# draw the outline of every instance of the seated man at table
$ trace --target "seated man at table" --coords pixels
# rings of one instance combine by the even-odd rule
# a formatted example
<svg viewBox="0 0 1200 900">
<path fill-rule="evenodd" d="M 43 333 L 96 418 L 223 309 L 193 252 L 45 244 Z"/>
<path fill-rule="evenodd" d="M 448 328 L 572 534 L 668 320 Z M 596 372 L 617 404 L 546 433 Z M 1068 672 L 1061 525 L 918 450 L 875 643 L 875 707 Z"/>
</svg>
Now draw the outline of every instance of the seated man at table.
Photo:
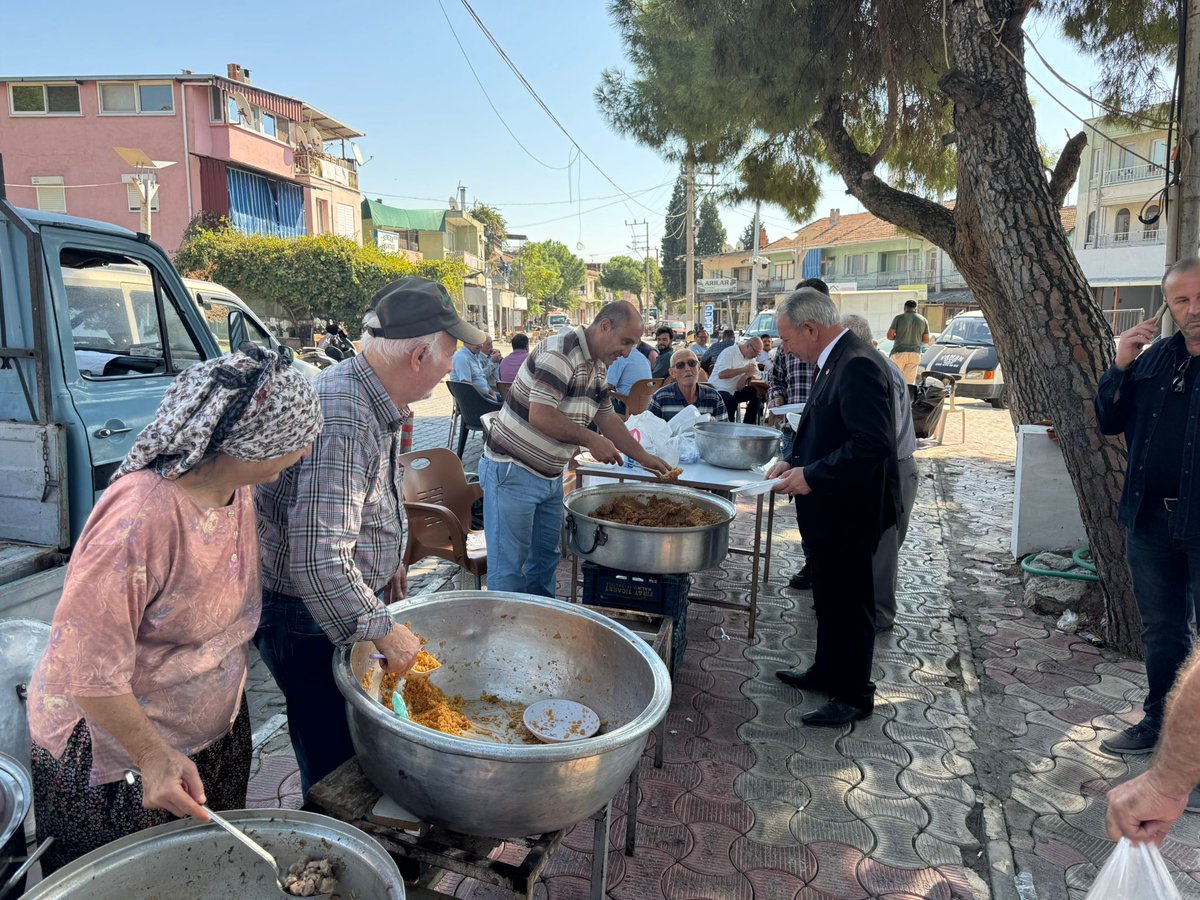
<svg viewBox="0 0 1200 900">
<path fill-rule="evenodd" d="M 762 340 L 757 337 L 750 337 L 732 345 L 722 352 L 715 362 L 710 385 L 719 391 L 725 400 L 730 421 L 736 421 L 736 409 L 743 400 L 747 405 L 744 421 L 751 424 L 757 423 L 762 403 L 757 389 L 750 381 L 760 376 L 757 359 L 762 350 Z"/>
<path fill-rule="evenodd" d="M 627 351 L 622 355 L 618 355 L 614 362 L 607 367 L 607 382 L 616 394 L 628 396 L 637 381 L 652 378 L 651 365 L 647 357 L 635 349 L 631 351 Z M 614 397 L 611 402 L 617 413 L 622 414 L 626 412 L 625 404 L 619 399 Z"/>
<path fill-rule="evenodd" d="M 651 413 L 668 421 L 689 405 L 696 407 L 699 412 L 710 414 L 714 421 L 728 421 L 727 408 L 724 400 L 718 392 L 707 384 L 699 382 L 699 359 L 691 349 L 679 349 L 671 357 L 671 371 L 675 380 L 660 389 L 652 396 L 648 409 Z"/>
</svg>

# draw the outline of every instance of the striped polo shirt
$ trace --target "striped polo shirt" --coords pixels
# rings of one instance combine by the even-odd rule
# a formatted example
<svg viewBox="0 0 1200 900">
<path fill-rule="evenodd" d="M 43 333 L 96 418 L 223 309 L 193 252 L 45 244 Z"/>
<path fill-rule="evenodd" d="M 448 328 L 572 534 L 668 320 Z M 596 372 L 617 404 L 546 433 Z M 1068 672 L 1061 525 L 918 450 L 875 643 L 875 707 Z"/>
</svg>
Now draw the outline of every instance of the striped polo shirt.
<svg viewBox="0 0 1200 900">
<path fill-rule="evenodd" d="M 551 405 L 582 427 L 591 424 L 598 414 L 613 411 L 606 382 L 607 366 L 590 355 L 583 326 L 578 326 L 545 340 L 533 350 L 513 381 L 507 399 L 491 429 L 485 452 L 489 459 L 499 462 L 513 462 L 544 478 L 551 479 L 559 476 L 578 449 L 577 445 L 561 442 L 540 432 L 530 424 L 529 414 L 532 403 Z"/>
</svg>

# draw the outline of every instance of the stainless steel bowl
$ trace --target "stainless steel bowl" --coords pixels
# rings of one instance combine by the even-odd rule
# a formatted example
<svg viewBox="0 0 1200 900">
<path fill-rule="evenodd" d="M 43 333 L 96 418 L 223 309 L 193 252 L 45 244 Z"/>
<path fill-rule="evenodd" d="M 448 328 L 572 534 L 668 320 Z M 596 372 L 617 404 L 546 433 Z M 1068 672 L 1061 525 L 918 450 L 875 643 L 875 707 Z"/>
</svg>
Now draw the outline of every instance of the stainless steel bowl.
<svg viewBox="0 0 1200 900">
<path fill-rule="evenodd" d="M 22 896 L 26 900 L 61 900 L 84 897 L 88 900 L 126 900 L 133 897 L 174 897 L 252 900 L 274 900 L 282 896 L 270 866 L 216 826 L 185 819 L 144 830 L 105 845 L 69 864 Z M 231 811 L 222 814 L 262 844 L 284 868 L 304 856 L 314 859 L 328 858 L 335 863 L 341 896 L 404 900 L 405 886 L 397 865 L 376 840 L 358 828 L 329 817 L 304 811 L 256 809 Z"/>
<path fill-rule="evenodd" d="M 769 427 L 727 422 L 705 422 L 694 427 L 698 452 L 702 460 L 712 465 L 731 469 L 744 470 L 765 464 L 778 453 L 781 445 L 781 432 Z"/>
<path fill-rule="evenodd" d="M 334 677 L 346 700 L 351 735 L 363 772 L 385 794 L 422 819 L 467 834 L 502 837 L 521 836 L 558 830 L 593 815 L 619 791 L 644 751 L 648 733 L 666 716 L 671 690 L 667 668 L 644 640 L 611 620 L 580 605 L 514 593 L 463 591 L 434 594 L 392 604 L 389 609 L 397 621 L 409 623 L 443 664 L 428 677 L 440 689 L 476 701 L 484 691 L 521 706 L 554 696 L 579 701 L 597 711 L 603 724 L 597 736 L 561 744 L 508 744 L 448 735 L 398 718 L 361 685 L 363 676 L 371 674 L 373 643 L 364 642 L 339 649 L 334 656 Z"/>
<path fill-rule="evenodd" d="M 601 566 L 632 572 L 655 574 L 692 573 L 716 566 L 727 557 L 729 542 L 729 527 L 736 509 L 733 503 L 707 492 L 664 484 L 624 483 L 620 484 L 604 484 L 573 491 L 564 498 L 566 540 L 571 551 L 580 557 Z M 718 513 L 723 519 L 716 524 L 691 528 L 655 528 L 620 524 L 591 516 L 597 508 L 616 497 L 630 495 L 640 498 L 661 497 L 702 507 Z"/>
</svg>

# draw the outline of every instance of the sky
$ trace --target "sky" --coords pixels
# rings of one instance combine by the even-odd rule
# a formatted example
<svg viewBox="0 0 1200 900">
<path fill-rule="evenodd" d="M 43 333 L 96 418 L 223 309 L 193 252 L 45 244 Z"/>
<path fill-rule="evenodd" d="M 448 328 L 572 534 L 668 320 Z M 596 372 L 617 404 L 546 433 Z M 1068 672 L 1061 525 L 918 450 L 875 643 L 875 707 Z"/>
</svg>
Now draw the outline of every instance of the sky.
<svg viewBox="0 0 1200 900">
<path fill-rule="evenodd" d="M 586 261 L 603 261 L 644 242 L 648 223 L 650 248 L 658 248 L 677 166 L 607 127 L 592 96 L 603 69 L 628 65 L 620 38 L 601 0 L 472 0 L 472 5 L 502 47 L 592 163 L 582 157 L 510 71 L 459 0 L 409 0 L 391 4 L 349 5 L 298 0 L 247 3 L 211 0 L 200 6 L 156 0 L 126 0 L 118 11 L 81 0 L 60 0 L 53 40 L 34 39 L 46 34 L 44 12 L 35 4 L 4 4 L 5 32 L 31 38 L 5 41 L 0 75 L 163 74 L 182 70 L 223 75 L 229 61 L 250 69 L 254 85 L 302 99 L 366 134 L 358 143 L 367 162 L 359 174 L 364 195 L 407 208 L 443 207 L 461 184 L 467 186 L 469 202 L 481 201 L 501 209 L 514 233 L 563 241 Z M 1068 81 L 1087 90 L 1096 67 L 1060 39 L 1053 24 L 1034 19 L 1026 26 L 1044 55 Z M 1041 88 L 1031 83 L 1040 136 L 1047 147 L 1058 148 L 1082 126 Z M 1028 69 L 1079 116 L 1096 115 L 1090 103 L 1063 86 L 1030 53 Z M 862 209 L 832 175 L 824 180 L 817 218 L 835 207 L 848 214 Z M 749 205 L 721 208 L 730 243 L 737 240 L 754 213 Z M 782 209 L 764 206 L 763 220 L 771 241 L 798 227 Z M 467 57 L 508 129 L 487 102 Z"/>
</svg>

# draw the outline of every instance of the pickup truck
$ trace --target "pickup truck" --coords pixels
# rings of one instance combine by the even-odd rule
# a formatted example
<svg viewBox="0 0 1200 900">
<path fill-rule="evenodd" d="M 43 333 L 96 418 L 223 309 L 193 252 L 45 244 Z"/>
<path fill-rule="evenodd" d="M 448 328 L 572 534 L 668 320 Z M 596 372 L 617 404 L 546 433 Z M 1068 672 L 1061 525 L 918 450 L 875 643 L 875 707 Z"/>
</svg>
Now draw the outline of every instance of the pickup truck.
<svg viewBox="0 0 1200 900">
<path fill-rule="evenodd" d="M 223 353 L 198 304 L 163 251 L 147 237 L 107 223 L 13 207 L 0 191 L 0 509 L 0 617 L 18 616 L 49 621 L 60 594 L 68 555 L 94 504 L 138 434 L 150 421 L 174 375 L 188 366 Z M 228 342 L 233 346 L 248 338 L 242 316 L 227 316 Z"/>
</svg>

